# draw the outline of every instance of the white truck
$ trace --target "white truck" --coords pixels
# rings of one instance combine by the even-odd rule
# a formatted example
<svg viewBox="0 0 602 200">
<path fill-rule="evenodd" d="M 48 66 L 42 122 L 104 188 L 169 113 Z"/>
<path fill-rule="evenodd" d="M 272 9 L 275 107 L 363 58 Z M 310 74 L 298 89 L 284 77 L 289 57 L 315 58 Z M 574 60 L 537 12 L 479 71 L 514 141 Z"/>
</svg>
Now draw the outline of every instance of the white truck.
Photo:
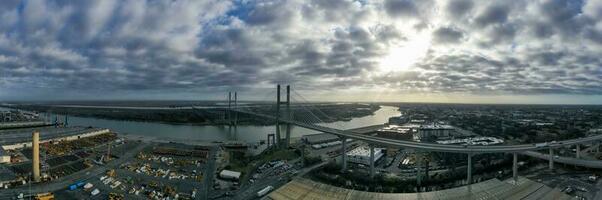
<svg viewBox="0 0 602 200">
<path fill-rule="evenodd" d="M 266 187 L 261 190 L 257 192 L 257 197 L 261 197 L 267 194 L 272 190 L 275 189 L 271 186 L 268 186 Z"/>
<path fill-rule="evenodd" d="M 91 192 L 91 196 L 94 196 L 100 193 L 99 189 L 95 189 Z"/>
</svg>

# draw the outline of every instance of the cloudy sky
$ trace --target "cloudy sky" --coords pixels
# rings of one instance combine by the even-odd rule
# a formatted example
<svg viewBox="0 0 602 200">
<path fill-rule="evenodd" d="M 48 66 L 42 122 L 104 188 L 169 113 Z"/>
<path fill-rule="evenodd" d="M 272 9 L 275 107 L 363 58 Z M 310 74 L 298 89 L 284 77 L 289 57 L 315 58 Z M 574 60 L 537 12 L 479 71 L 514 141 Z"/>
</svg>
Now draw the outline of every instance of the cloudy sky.
<svg viewBox="0 0 602 200">
<path fill-rule="evenodd" d="M 602 103 L 602 0 L 526 0 L 498 1 L 476 0 L 430 1 L 388 0 L 381 1 L 359 0 L 330 0 L 246 1 L 206 0 L 184 1 L 176 0 L 28 1 L 2 0 L 0 6 L 0 100 L 122 99 L 222 99 L 227 90 L 238 90 L 245 99 L 265 99 L 276 83 L 289 84 L 308 99 L 338 101 L 387 101 L 493 103 Z"/>
</svg>

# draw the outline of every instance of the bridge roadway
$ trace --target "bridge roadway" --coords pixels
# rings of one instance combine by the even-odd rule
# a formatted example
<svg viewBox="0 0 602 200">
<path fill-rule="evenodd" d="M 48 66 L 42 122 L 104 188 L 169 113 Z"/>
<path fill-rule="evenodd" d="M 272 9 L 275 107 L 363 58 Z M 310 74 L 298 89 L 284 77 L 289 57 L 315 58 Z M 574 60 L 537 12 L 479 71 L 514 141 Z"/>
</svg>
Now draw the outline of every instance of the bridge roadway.
<svg viewBox="0 0 602 200">
<path fill-rule="evenodd" d="M 580 158 L 567 157 L 557 156 L 551 156 L 548 154 L 537 152 L 532 151 L 528 151 L 526 152 L 522 152 L 519 154 L 525 155 L 536 158 L 547 160 L 553 159 L 553 162 L 579 166 L 583 167 L 592 168 L 602 168 L 602 161 L 598 160 L 588 160 Z"/>
<path fill-rule="evenodd" d="M 488 153 L 515 153 L 540 150 L 552 149 L 560 147 L 592 142 L 602 140 L 602 134 L 589 137 L 566 140 L 543 146 L 537 146 L 534 144 L 506 145 L 484 146 L 474 146 L 454 145 L 427 143 L 397 140 L 360 134 L 346 130 L 342 130 L 306 123 L 281 118 L 277 118 L 273 116 L 246 111 L 238 110 L 232 110 L 238 112 L 253 115 L 273 120 L 277 120 L 284 123 L 289 123 L 298 126 L 314 130 L 332 134 L 345 138 L 355 139 L 365 141 L 369 143 L 382 145 L 417 149 L 429 151 L 473 154 Z M 597 167 L 602 167 L 601 165 Z"/>
</svg>

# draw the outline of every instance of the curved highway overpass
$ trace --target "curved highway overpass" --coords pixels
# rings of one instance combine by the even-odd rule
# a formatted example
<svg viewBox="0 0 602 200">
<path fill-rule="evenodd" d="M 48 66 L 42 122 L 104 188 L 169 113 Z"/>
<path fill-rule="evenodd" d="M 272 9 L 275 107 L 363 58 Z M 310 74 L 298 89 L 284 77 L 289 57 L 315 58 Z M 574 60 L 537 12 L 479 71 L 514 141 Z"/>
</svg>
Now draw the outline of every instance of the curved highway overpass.
<svg viewBox="0 0 602 200">
<path fill-rule="evenodd" d="M 514 153 L 530 151 L 543 150 L 585 143 L 589 143 L 602 140 L 602 134 L 589 137 L 566 140 L 550 144 L 538 146 L 534 144 L 506 145 L 482 146 L 474 146 L 454 145 L 427 143 L 391 139 L 361 134 L 346 130 L 342 130 L 291 120 L 289 120 L 268 115 L 246 111 L 234 110 L 234 111 L 281 122 L 282 123 L 287 123 L 317 131 L 333 134 L 344 138 L 348 138 L 365 141 L 369 143 L 387 146 L 410 148 L 428 151 L 462 153 L 471 153 L 475 154 L 482 153 Z"/>
<path fill-rule="evenodd" d="M 602 161 L 598 160 L 589 160 L 577 158 L 570 157 L 552 156 L 548 154 L 541 153 L 532 151 L 528 151 L 526 152 L 521 152 L 520 154 L 529 156 L 541 159 L 548 160 L 548 162 L 551 158 L 553 162 L 561 163 L 565 164 L 574 165 L 591 168 L 602 168 Z"/>
<path fill-rule="evenodd" d="M 542 144 L 496 145 L 492 146 L 476 146 L 454 145 L 427 143 L 389 139 L 385 138 L 361 134 L 347 130 L 341 130 L 303 122 L 247 111 L 232 109 L 233 111 L 273 120 L 282 123 L 289 124 L 339 136 L 342 140 L 342 146 L 343 152 L 346 152 L 346 138 L 364 141 L 371 144 L 371 156 L 374 156 L 374 145 L 379 145 L 417 149 L 423 151 L 447 152 L 456 153 L 463 153 L 468 155 L 467 179 L 469 183 L 472 183 L 472 157 L 474 154 L 493 153 L 513 153 L 513 179 L 518 182 L 518 167 L 517 162 L 518 158 L 517 154 L 520 154 L 542 159 L 549 160 L 549 168 L 553 170 L 553 163 L 557 162 L 593 168 L 602 168 L 602 161 L 590 160 L 585 160 L 577 158 L 558 157 L 553 155 L 553 149 L 565 146 L 578 145 L 584 143 L 590 143 L 602 140 L 602 134 L 588 137 L 567 140 L 550 143 Z M 372 177 L 375 175 L 374 163 L 371 158 L 370 169 L 370 173 Z M 346 170 L 346 154 L 342 153 L 342 160 L 343 170 Z M 538 150 L 548 150 L 550 154 L 545 154 L 534 152 Z M 420 170 L 416 177 L 420 177 Z M 418 178 L 419 184 L 421 179 L 422 178 Z M 287 133 L 287 142 L 289 140 Z"/>
<path fill-rule="evenodd" d="M 299 121 L 292 119 L 290 112 L 290 86 L 287 86 L 286 102 L 281 101 L 280 96 L 280 85 L 277 86 L 276 113 L 277 116 L 268 115 L 245 110 L 240 110 L 236 103 L 233 109 L 228 106 L 228 110 L 276 121 L 277 125 L 276 131 L 277 137 L 280 137 L 280 128 L 278 123 L 282 123 L 301 127 L 322 132 L 336 135 L 340 137 L 342 142 L 342 152 L 346 152 L 346 142 L 348 138 L 363 141 L 370 144 L 370 176 L 374 177 L 375 172 L 374 161 L 374 146 L 378 145 L 398 147 L 417 149 L 421 151 L 447 152 L 454 153 L 462 153 L 467 154 L 467 182 L 472 184 L 472 157 L 474 154 L 495 153 L 509 153 L 513 154 L 513 178 L 516 183 L 518 180 L 518 167 L 517 162 L 518 158 L 518 154 L 526 155 L 542 159 L 549 160 L 549 168 L 553 170 L 553 163 L 557 162 L 595 168 L 602 168 L 602 162 L 593 160 L 585 160 L 577 158 L 570 158 L 554 156 L 554 149 L 565 146 L 577 145 L 577 157 L 579 157 L 579 150 L 580 144 L 598 142 L 597 146 L 602 139 L 602 134 L 583 138 L 579 138 L 549 143 L 536 144 L 502 145 L 480 146 L 454 145 L 427 143 L 389 139 L 362 134 L 348 130 L 341 130 Z M 342 169 L 347 170 L 346 153 L 342 153 Z M 285 116 L 280 114 L 280 104 L 285 104 L 288 108 Z M 290 127 L 287 126 L 286 139 L 286 146 L 290 140 Z M 419 186 L 421 181 L 421 166 L 417 172 L 417 179 Z M 550 154 L 545 154 L 534 152 L 540 150 L 548 150 Z M 420 163 L 417 165 L 424 165 Z"/>
</svg>

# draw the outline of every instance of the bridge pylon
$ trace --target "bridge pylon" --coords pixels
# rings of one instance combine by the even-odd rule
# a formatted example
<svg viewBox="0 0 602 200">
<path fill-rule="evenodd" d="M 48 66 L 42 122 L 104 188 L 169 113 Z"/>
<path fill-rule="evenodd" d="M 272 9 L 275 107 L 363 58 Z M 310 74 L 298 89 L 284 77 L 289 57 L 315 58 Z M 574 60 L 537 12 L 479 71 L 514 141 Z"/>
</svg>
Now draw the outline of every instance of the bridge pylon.
<svg viewBox="0 0 602 200">
<path fill-rule="evenodd" d="M 237 139 L 236 134 L 237 136 L 237 128 L 238 112 L 232 112 L 233 109 L 237 109 L 237 92 L 234 92 L 234 96 L 232 96 L 232 92 L 228 92 L 228 109 L 225 114 L 228 126 L 228 130 L 229 136 L 236 140 Z"/>
<path fill-rule="evenodd" d="M 286 88 L 286 117 L 288 121 L 292 120 L 292 113 L 290 107 L 290 85 L 287 85 Z M 286 135 L 285 148 L 289 148 L 288 147 L 290 144 L 290 138 L 292 125 L 289 123 L 287 123 L 286 126 Z"/>
<path fill-rule="evenodd" d="M 276 111 L 276 135 L 278 147 L 281 147 L 288 148 L 290 141 L 291 128 L 291 124 L 286 122 L 285 126 L 286 130 L 285 135 L 285 141 L 283 142 L 281 140 L 281 132 L 280 119 L 283 118 L 288 120 L 292 120 L 292 116 L 290 106 L 290 85 L 286 85 L 286 101 L 282 101 L 281 98 L 281 86 L 279 83 L 277 86 Z M 285 113 L 284 116 L 281 112 L 281 105 L 285 105 Z M 285 143 L 282 145 L 280 143 Z"/>
</svg>

